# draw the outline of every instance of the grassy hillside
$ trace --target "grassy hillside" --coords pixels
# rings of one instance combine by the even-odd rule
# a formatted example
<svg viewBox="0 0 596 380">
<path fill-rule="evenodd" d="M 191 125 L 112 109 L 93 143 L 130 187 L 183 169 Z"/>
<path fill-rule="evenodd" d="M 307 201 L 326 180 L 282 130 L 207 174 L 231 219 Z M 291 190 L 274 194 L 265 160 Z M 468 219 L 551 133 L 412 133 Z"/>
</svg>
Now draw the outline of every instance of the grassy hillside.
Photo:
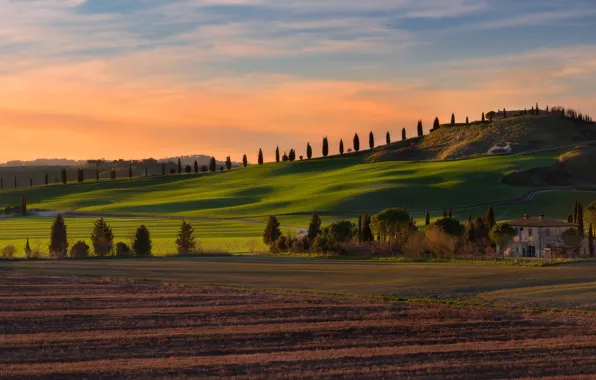
<svg viewBox="0 0 596 380">
<path fill-rule="evenodd" d="M 432 159 L 441 160 L 483 155 L 496 144 L 503 144 L 510 142 L 514 153 L 524 152 L 575 143 L 589 141 L 596 139 L 596 126 L 582 123 L 556 116 L 525 116 L 509 118 L 489 123 L 473 123 L 469 126 L 461 125 L 456 126 L 442 125 L 441 128 L 421 138 L 412 139 L 379 148 L 369 157 L 369 161 L 375 162 L 391 160 L 428 160 Z"/>
<path fill-rule="evenodd" d="M 190 176 L 92 182 L 81 184 L 55 185 L 30 189 L 6 190 L 0 193 L 0 206 L 17 205 L 21 194 L 25 195 L 31 207 L 52 210 L 74 210 L 78 212 L 152 216 L 159 215 L 229 218 L 259 217 L 274 214 L 308 213 L 314 211 L 336 213 L 374 212 L 385 208 L 406 205 L 412 209 L 441 209 L 521 196 L 528 188 L 508 186 L 501 183 L 502 176 L 512 171 L 550 165 L 557 160 L 558 153 L 547 153 L 518 157 L 487 157 L 470 160 L 445 162 L 396 162 L 362 163 L 362 156 L 347 156 L 328 159 L 254 166 L 200 177 Z"/>
</svg>

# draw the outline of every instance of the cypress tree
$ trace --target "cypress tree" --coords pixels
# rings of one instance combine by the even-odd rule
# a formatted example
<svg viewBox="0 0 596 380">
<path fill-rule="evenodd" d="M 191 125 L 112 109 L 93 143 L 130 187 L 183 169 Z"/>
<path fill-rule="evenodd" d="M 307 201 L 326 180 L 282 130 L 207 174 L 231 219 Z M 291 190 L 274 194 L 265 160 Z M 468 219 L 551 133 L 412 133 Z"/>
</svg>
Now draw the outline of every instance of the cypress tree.
<svg viewBox="0 0 596 380">
<path fill-rule="evenodd" d="M 371 150 L 374 149 L 375 144 L 374 139 L 374 135 L 372 131 L 369 134 L 369 146 Z"/>
<path fill-rule="evenodd" d="M 578 202 L 576 199 L 574 207 L 574 216 L 573 223 L 576 224 L 578 223 Z"/>
<path fill-rule="evenodd" d="M 429 226 L 430 224 L 430 215 L 428 209 L 426 209 L 425 212 L 425 226 Z"/>
<path fill-rule="evenodd" d="M 178 164 L 177 168 L 178 170 L 178 174 L 181 175 L 182 173 L 182 167 L 181 160 L 182 159 L 178 158 Z"/>
<path fill-rule="evenodd" d="M 44 182 L 46 186 L 49 184 L 49 179 L 47 171 L 45 174 Z"/>
<path fill-rule="evenodd" d="M 593 227 L 592 223 L 589 224 L 588 235 L 588 244 L 590 258 L 594 256 L 594 234 Z"/>
<path fill-rule="evenodd" d="M 113 252 L 113 242 L 114 236 L 111 227 L 105 222 L 102 217 L 94 222 L 94 226 L 91 235 L 91 240 L 95 255 L 103 257 Z"/>
<path fill-rule="evenodd" d="M 99 170 L 96 170 L 96 181 L 99 181 L 100 177 Z"/>
<path fill-rule="evenodd" d="M 537 102 L 536 104 L 536 115 L 539 115 L 540 113 L 539 107 Z"/>
<path fill-rule="evenodd" d="M 443 209 L 443 218 L 447 218 L 448 214 L 447 215 L 447 210 L 445 209 Z"/>
<path fill-rule="evenodd" d="M 288 162 L 289 161 L 289 157 L 285 151 L 282 157 L 282 161 L 284 162 Z"/>
<path fill-rule="evenodd" d="M 469 210 L 468 223 L 472 223 L 472 211 L 471 209 Z"/>
<path fill-rule="evenodd" d="M 487 229 L 490 230 L 494 227 L 496 223 L 495 218 L 494 211 L 492 207 L 493 206 L 489 206 L 485 218 L 485 222 L 487 226 Z"/>
<path fill-rule="evenodd" d="M 363 215 L 361 214 L 360 213 L 357 227 L 357 231 L 358 241 L 361 242 L 363 241 L 362 226 L 363 228 Z"/>
<path fill-rule="evenodd" d="M 30 187 L 33 187 L 33 179 L 34 178 L 30 177 Z"/>
<path fill-rule="evenodd" d="M 248 164 L 247 159 L 247 157 L 245 153 L 243 156 L 243 167 L 246 168 Z"/>
<path fill-rule="evenodd" d="M 129 163 L 129 168 L 128 172 L 129 176 L 129 179 L 132 179 L 133 174 L 132 167 L 132 162 Z"/>
<path fill-rule="evenodd" d="M 117 173 L 115 169 L 112 169 L 111 174 L 111 179 L 114 180 L 117 178 Z"/>
<path fill-rule="evenodd" d="M 450 208 L 448 212 L 448 217 L 450 218 L 454 217 L 452 215 L 452 209 Z"/>
<path fill-rule="evenodd" d="M 423 135 L 423 127 L 422 120 L 420 120 L 419 119 L 417 128 L 418 136 L 418 137 L 422 137 Z"/>
<path fill-rule="evenodd" d="M 211 157 L 210 161 L 210 165 L 209 167 L 211 172 L 216 172 L 217 168 L 217 163 L 215 157 Z"/>
<path fill-rule="evenodd" d="M 263 158 L 263 154 L 261 149 L 259 149 L 258 159 L 258 163 L 259 165 L 263 165 L 264 161 Z"/>
<path fill-rule="evenodd" d="M 276 163 L 279 163 L 280 161 L 280 155 L 279 148 L 277 145 L 275 155 Z"/>
<path fill-rule="evenodd" d="M 312 157 L 312 148 L 308 142 L 307 144 L 306 152 L 307 154 L 307 158 L 309 161 Z"/>
<path fill-rule="evenodd" d="M 485 114 L 483 111 L 482 114 L 481 120 L 483 123 L 487 120 L 485 118 Z"/>
<path fill-rule="evenodd" d="M 353 147 L 355 152 L 359 152 L 360 148 L 360 144 L 358 135 L 357 132 L 354 136 L 353 141 Z"/>
<path fill-rule="evenodd" d="M 327 137 L 325 137 L 323 138 L 322 149 L 322 153 L 323 157 L 327 157 L 329 152 L 328 140 Z"/>
<path fill-rule="evenodd" d="M 452 126 L 455 125 L 455 117 L 454 113 L 452 113 L 451 120 L 451 124 Z"/>
<path fill-rule="evenodd" d="M 507 118 L 507 112 L 505 108 L 503 110 L 503 118 Z"/>
<path fill-rule="evenodd" d="M 582 202 L 578 202 L 578 223 L 577 221 L 578 227 L 578 232 L 581 237 L 585 237 L 584 225 L 583 212 L 583 207 L 581 203 Z"/>
<path fill-rule="evenodd" d="M 30 246 L 29 238 L 27 236 L 26 241 L 26 243 L 24 251 L 25 251 L 26 257 L 30 257 L 32 253 L 32 250 Z"/>
<path fill-rule="evenodd" d="M 433 130 L 436 130 L 440 128 L 440 122 L 438 117 L 436 117 L 433 124 Z"/>
<path fill-rule="evenodd" d="M 470 126 L 469 125 L 469 119 L 466 115 L 466 125 Z"/>
<path fill-rule="evenodd" d="M 470 242 L 475 242 L 475 227 L 473 222 L 471 220 L 468 224 L 468 227 L 466 231 L 466 240 Z"/>
<path fill-rule="evenodd" d="M 263 238 L 263 242 L 268 245 L 276 241 L 281 235 L 280 224 L 275 216 L 269 216 L 269 218 L 264 231 Z"/>
<path fill-rule="evenodd" d="M 162 176 L 166 176 L 167 175 L 166 170 L 166 165 L 167 164 L 163 163 L 161 165 L 162 172 Z"/>
<path fill-rule="evenodd" d="M 362 241 L 365 242 L 370 242 L 374 241 L 374 237 L 370 224 L 371 224 L 371 220 L 370 216 L 366 215 L 368 214 L 366 213 L 363 214 L 362 223 L 363 223 L 362 232 L 363 237 Z"/>
<path fill-rule="evenodd" d="M 84 183 L 84 171 L 82 168 L 80 171 L 80 182 L 83 183 Z"/>
<path fill-rule="evenodd" d="M 198 161 L 196 159 L 194 162 L 194 171 L 196 175 L 198 175 L 199 169 Z"/>
<path fill-rule="evenodd" d="M 344 153 L 344 148 L 343 139 L 340 140 L 339 149 L 340 155 L 343 155 Z"/>
<path fill-rule="evenodd" d="M 295 161 L 296 157 L 296 154 L 294 149 L 291 149 L 288 156 L 289 161 L 291 162 Z"/>
<path fill-rule="evenodd" d="M 51 234 L 50 238 L 49 251 L 51 256 L 56 258 L 65 257 L 68 250 L 67 228 L 65 224 L 64 219 L 62 215 L 57 215 L 52 224 L 51 229 Z"/>
<path fill-rule="evenodd" d="M 231 157 L 229 156 L 227 156 L 226 159 L 226 167 L 228 171 L 230 171 L 232 167 Z"/>
<path fill-rule="evenodd" d="M 194 229 L 190 223 L 183 221 L 180 227 L 176 242 L 177 252 L 181 254 L 185 254 L 190 253 L 195 251 L 196 247 L 196 243 L 194 235 Z"/>
<path fill-rule="evenodd" d="M 16 190 L 17 186 L 17 178 L 15 175 L 14 180 L 14 187 Z"/>
<path fill-rule="evenodd" d="M 20 213 L 22 216 L 26 216 L 27 214 L 27 204 L 26 200 L 25 195 L 23 195 L 21 196 L 20 207 Z"/>
<path fill-rule="evenodd" d="M 547 113 L 551 112 L 549 111 L 549 107 L 547 104 L 546 109 L 546 113 Z"/>
<path fill-rule="evenodd" d="M 407 138 L 406 133 L 406 129 L 404 128 L 402 128 L 402 141 L 405 141 Z"/>
<path fill-rule="evenodd" d="M 149 231 L 145 225 L 141 225 L 137 230 L 133 242 L 133 247 L 132 245 L 133 250 L 137 256 L 151 256 L 152 252 L 152 242 Z"/>
<path fill-rule="evenodd" d="M 386 133 L 386 143 L 387 145 L 391 144 L 391 138 L 390 133 L 388 130 Z"/>
<path fill-rule="evenodd" d="M 307 236 L 310 242 L 311 241 L 312 242 L 320 233 L 321 235 L 321 219 L 316 212 L 313 212 L 309 225 Z"/>
</svg>

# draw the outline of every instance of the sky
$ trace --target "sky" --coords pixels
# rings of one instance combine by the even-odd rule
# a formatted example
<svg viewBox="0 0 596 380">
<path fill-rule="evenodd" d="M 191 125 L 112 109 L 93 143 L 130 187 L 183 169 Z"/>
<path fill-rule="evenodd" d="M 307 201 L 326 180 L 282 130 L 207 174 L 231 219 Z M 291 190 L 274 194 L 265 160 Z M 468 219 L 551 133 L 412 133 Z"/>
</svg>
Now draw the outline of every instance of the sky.
<svg viewBox="0 0 596 380">
<path fill-rule="evenodd" d="M 458 121 L 479 119 L 482 112 L 504 108 L 513 109 L 549 104 L 575 108 L 596 117 L 596 4 L 593 0 L 129 0 L 0 0 L 0 161 L 66 157 L 71 159 L 114 158 L 134 159 L 203 154 L 240 161 L 245 152 L 250 162 L 256 162 L 259 147 L 270 160 L 278 144 L 282 152 L 293 148 L 302 156 L 309 141 L 317 155 L 324 135 L 329 137 L 331 154 L 335 152 L 340 138 L 349 146 L 356 131 L 365 142 L 371 130 L 380 144 L 388 130 L 396 139 L 404 128 L 412 135 L 420 118 L 427 131 L 436 116 L 446 122 L 454 112 Z"/>
</svg>

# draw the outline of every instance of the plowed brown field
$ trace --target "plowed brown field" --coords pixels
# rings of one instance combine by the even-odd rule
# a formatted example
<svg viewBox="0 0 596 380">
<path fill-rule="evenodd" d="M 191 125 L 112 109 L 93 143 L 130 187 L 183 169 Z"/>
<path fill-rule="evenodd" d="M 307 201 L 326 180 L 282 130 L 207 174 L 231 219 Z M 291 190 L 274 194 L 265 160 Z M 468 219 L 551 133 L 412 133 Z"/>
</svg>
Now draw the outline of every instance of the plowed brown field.
<svg viewBox="0 0 596 380">
<path fill-rule="evenodd" d="M 138 379 L 187 377 L 294 378 L 439 378 L 460 379 L 530 377 L 565 377 L 586 378 L 596 374 L 596 327 L 592 318 L 553 313 L 529 314 L 443 306 L 385 302 L 316 294 L 283 294 L 202 286 L 182 286 L 175 284 L 1 271 L 0 276 L 0 379 L 64 378 L 123 378 Z"/>
</svg>

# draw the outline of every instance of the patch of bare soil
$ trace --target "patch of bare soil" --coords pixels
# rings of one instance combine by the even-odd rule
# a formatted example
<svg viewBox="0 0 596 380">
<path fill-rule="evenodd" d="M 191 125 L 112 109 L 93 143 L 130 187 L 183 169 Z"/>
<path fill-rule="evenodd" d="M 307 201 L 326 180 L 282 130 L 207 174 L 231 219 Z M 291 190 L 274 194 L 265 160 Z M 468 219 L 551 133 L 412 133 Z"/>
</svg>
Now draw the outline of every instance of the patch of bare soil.
<svg viewBox="0 0 596 380">
<path fill-rule="evenodd" d="M 0 379 L 144 378 L 229 377 L 252 378 L 435 378 L 458 379 L 530 377 L 585 377 L 596 374 L 596 328 L 589 318 L 547 313 L 527 314 L 455 307 L 385 302 L 369 302 L 351 298 L 314 294 L 279 294 L 208 287 L 185 287 L 174 284 L 11 272 L 0 272 Z"/>
</svg>

